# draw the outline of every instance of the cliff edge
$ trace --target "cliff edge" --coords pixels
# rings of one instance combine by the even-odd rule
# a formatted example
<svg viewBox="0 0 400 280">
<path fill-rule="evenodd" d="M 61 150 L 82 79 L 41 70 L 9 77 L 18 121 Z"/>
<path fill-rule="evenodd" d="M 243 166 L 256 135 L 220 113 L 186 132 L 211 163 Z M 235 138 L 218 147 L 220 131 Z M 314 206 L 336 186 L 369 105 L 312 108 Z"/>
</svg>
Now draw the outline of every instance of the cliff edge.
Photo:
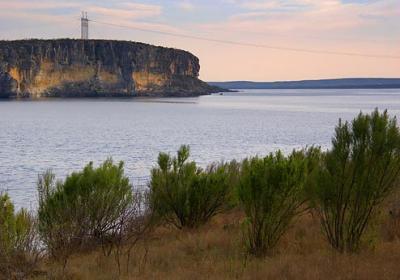
<svg viewBox="0 0 400 280">
<path fill-rule="evenodd" d="M 0 41 L 0 97 L 4 98 L 23 97 L 33 98 L 48 97 L 109 97 L 116 96 L 120 97 L 139 96 L 197 96 L 220 91 L 220 88 L 211 86 L 198 79 L 200 67 L 198 58 L 188 52 L 180 50 L 153 46 L 141 43 L 124 41 L 60 39 L 56 40 L 34 40 Z"/>
</svg>

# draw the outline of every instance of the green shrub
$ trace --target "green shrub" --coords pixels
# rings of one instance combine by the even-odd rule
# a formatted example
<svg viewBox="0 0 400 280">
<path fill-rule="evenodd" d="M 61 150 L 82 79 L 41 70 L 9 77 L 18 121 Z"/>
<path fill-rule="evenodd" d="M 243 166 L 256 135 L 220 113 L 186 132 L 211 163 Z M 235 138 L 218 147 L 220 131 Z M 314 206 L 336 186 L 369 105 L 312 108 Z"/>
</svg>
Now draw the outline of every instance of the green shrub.
<svg viewBox="0 0 400 280">
<path fill-rule="evenodd" d="M 132 187 L 124 174 L 123 163 L 116 165 L 109 159 L 97 168 L 94 168 L 92 163 L 88 164 L 82 171 L 73 173 L 66 178 L 64 182 L 55 182 L 55 176 L 49 171 L 39 177 L 38 183 L 39 201 L 38 217 L 39 221 L 39 232 L 47 248 L 52 255 L 65 263 L 70 254 L 80 248 L 100 243 L 111 242 L 113 238 L 112 234 L 116 228 L 120 228 L 121 223 L 125 221 L 126 217 L 132 206 L 133 198 Z"/>
<path fill-rule="evenodd" d="M 7 194 L 0 194 L 0 274 L 7 277 L 11 277 L 12 274 L 19 274 L 25 277 L 35 268 L 38 259 L 40 255 L 37 236 L 35 229 L 35 220 L 24 208 L 15 213 L 14 206 Z"/>
<path fill-rule="evenodd" d="M 258 257 L 263 257 L 268 254 L 271 254 L 275 246 L 290 224 L 292 220 L 302 209 L 302 207 L 306 201 L 304 190 L 309 170 L 312 166 L 307 158 L 313 158 L 317 151 L 311 149 L 309 153 L 301 152 L 293 152 L 290 156 L 286 157 L 280 152 L 261 158 L 256 157 L 244 160 L 242 164 L 240 182 L 238 188 L 238 194 L 241 204 L 244 209 L 246 216 L 244 236 L 246 245 L 249 253 Z"/>
<path fill-rule="evenodd" d="M 215 165 L 211 165 L 205 170 L 197 167 L 195 162 L 188 162 L 189 154 L 189 146 L 182 146 L 179 150 L 176 157 L 172 158 L 169 154 L 160 153 L 158 159 L 158 167 L 151 170 L 150 197 L 151 208 L 158 217 L 178 228 L 194 228 L 206 223 L 213 216 L 223 209 L 226 204 L 230 191 L 230 184 L 231 179 L 229 175 L 230 171 L 229 165 L 225 164 Z"/>
<path fill-rule="evenodd" d="M 395 182 L 400 172 L 400 135 L 395 118 L 389 118 L 387 112 L 379 113 L 377 109 L 370 115 L 365 115 L 361 113 L 351 123 L 339 121 L 332 143 L 332 149 L 325 154 L 314 187 L 314 206 L 321 219 L 324 232 L 331 246 L 340 252 L 354 252 L 359 250 L 360 244 L 372 217 L 381 203 L 396 186 Z"/>
</svg>

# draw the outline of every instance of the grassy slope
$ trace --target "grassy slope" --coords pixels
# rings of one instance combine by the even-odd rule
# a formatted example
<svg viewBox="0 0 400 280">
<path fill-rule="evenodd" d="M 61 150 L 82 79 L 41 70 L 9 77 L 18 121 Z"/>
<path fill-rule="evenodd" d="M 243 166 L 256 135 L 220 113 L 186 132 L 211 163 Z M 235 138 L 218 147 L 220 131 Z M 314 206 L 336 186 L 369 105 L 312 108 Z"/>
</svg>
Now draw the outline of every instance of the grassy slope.
<svg viewBox="0 0 400 280">
<path fill-rule="evenodd" d="M 196 231 L 190 232 L 166 228 L 158 228 L 147 242 L 139 245 L 129 265 L 131 271 L 126 271 L 126 258 L 122 262 L 122 279 L 284 279 L 400 279 L 400 240 L 388 240 L 381 228 L 388 228 L 388 224 L 379 227 L 380 236 L 370 236 L 372 241 L 368 249 L 355 256 L 337 255 L 328 246 L 323 237 L 317 220 L 309 214 L 300 217 L 281 241 L 273 257 L 262 260 L 258 260 L 245 257 L 241 245 L 240 233 L 241 229 L 240 222 L 242 215 L 238 212 L 234 212 L 217 216 L 210 224 Z M 70 261 L 67 268 L 67 279 L 118 279 L 118 271 L 115 260 L 112 256 L 106 257 L 100 252 L 76 255 Z M 53 264 L 45 264 L 43 268 L 51 278 L 60 279 L 62 274 L 61 267 Z"/>
</svg>

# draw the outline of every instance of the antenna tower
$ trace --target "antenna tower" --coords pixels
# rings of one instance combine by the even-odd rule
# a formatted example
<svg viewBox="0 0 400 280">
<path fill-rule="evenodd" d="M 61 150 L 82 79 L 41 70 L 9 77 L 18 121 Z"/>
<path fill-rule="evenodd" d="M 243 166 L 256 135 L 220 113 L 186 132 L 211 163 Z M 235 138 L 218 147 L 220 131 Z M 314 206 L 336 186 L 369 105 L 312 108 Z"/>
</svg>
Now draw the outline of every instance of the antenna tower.
<svg viewBox="0 0 400 280">
<path fill-rule="evenodd" d="M 89 20 L 87 14 L 87 12 L 82 12 L 81 21 L 81 39 L 86 40 L 90 39 L 89 38 Z"/>
</svg>

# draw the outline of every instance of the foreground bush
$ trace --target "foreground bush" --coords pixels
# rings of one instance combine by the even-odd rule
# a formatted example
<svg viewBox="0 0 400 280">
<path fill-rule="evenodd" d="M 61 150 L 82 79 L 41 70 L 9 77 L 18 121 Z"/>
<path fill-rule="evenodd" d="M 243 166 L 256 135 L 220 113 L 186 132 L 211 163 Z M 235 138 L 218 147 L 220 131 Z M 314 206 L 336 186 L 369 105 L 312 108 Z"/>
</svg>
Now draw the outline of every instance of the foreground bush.
<svg viewBox="0 0 400 280">
<path fill-rule="evenodd" d="M 400 172 L 400 133 L 396 123 L 396 119 L 389 117 L 386 111 L 381 114 L 376 110 L 370 115 L 361 114 L 350 123 L 339 121 L 332 143 L 334 147 L 324 157 L 321 168 L 316 181 L 314 199 L 316 210 L 320 217 L 325 234 L 331 246 L 340 252 L 354 252 L 359 250 L 362 238 L 377 208 L 387 196 L 396 186 L 396 181 Z"/>
<path fill-rule="evenodd" d="M 158 159 L 158 167 L 153 169 L 151 173 L 151 181 L 150 185 L 151 191 L 151 207 L 158 217 L 180 229 L 185 227 L 190 228 L 194 228 L 206 223 L 213 216 L 222 210 L 230 193 L 230 183 L 232 180 L 229 175 L 230 171 L 230 165 L 211 165 L 205 171 L 198 167 L 195 162 L 188 162 L 189 154 L 189 146 L 182 146 L 179 150 L 176 157 L 172 158 L 169 154 L 160 153 Z"/>
<path fill-rule="evenodd" d="M 306 199 L 304 193 L 304 189 L 311 164 L 306 155 L 302 152 L 294 152 L 288 157 L 283 156 L 281 151 L 263 158 L 256 157 L 244 160 L 242 164 L 241 176 L 238 191 L 239 198 L 247 217 L 244 234 L 247 248 L 250 253 L 258 257 L 262 257 L 270 253 L 286 230 L 294 217 L 301 211 Z M 310 150 L 308 156 L 312 157 L 315 152 Z"/>
<path fill-rule="evenodd" d="M 9 279 L 17 275 L 21 277 L 27 277 L 30 272 L 35 268 L 40 255 L 37 236 L 35 229 L 35 223 L 34 219 L 27 211 L 23 209 L 15 213 L 13 204 L 7 194 L 0 194 L 0 274 L 6 278 Z"/>
<path fill-rule="evenodd" d="M 104 245 L 113 241 L 115 233 L 122 231 L 121 226 L 127 222 L 129 214 L 132 210 L 133 197 L 132 188 L 128 179 L 124 174 L 123 162 L 116 166 L 110 158 L 97 168 L 94 168 L 92 163 L 88 164 L 82 171 L 73 173 L 66 178 L 64 182 L 56 182 L 54 176 L 51 172 L 47 172 L 39 177 L 38 185 L 39 197 L 39 205 L 38 214 L 40 235 L 50 254 L 55 258 L 66 263 L 68 256 L 73 252 L 94 243 Z"/>
</svg>

